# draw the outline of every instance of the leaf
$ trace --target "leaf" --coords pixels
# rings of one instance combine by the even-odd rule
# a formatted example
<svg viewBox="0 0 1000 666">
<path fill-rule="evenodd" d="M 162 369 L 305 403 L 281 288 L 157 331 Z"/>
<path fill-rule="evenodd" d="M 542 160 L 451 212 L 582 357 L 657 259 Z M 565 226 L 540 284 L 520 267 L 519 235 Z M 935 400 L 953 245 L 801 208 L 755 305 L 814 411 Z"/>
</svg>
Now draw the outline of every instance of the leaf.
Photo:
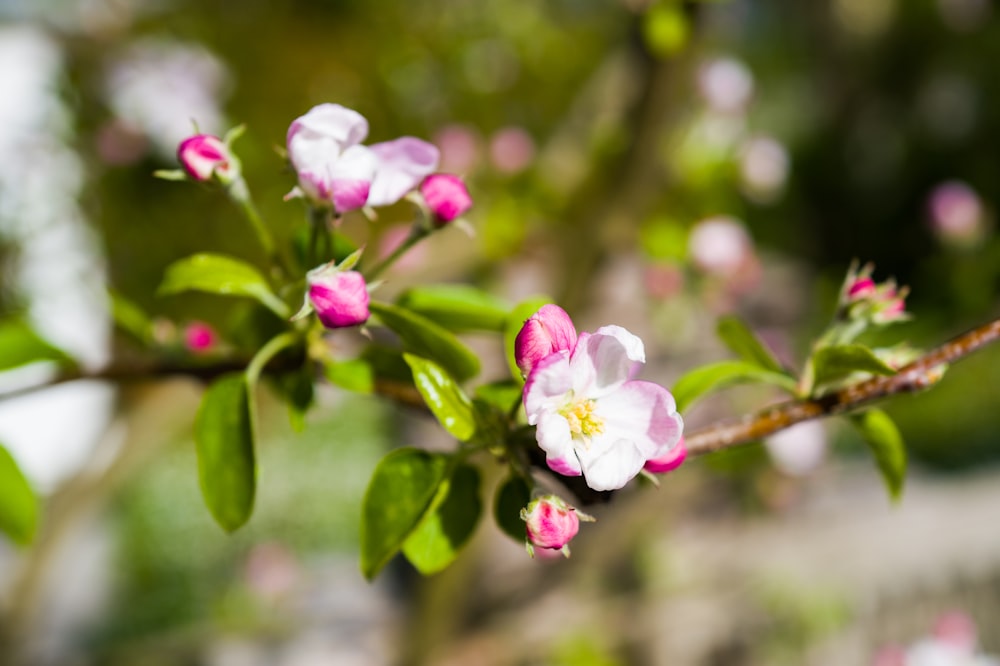
<svg viewBox="0 0 1000 666">
<path fill-rule="evenodd" d="M 73 361 L 66 353 L 47 342 L 39 336 L 23 321 L 16 319 L 8 319 L 0 323 L 0 372 L 32 363 L 44 361 L 53 361 L 68 366 L 73 365 Z"/>
<path fill-rule="evenodd" d="M 742 361 L 723 361 L 693 369 L 680 378 L 675 384 L 672 390 L 679 411 L 684 411 L 702 397 L 711 392 L 739 383 L 764 383 L 777 386 L 791 393 L 795 393 L 796 387 L 795 380 L 784 374 L 761 369 L 758 365 Z"/>
<path fill-rule="evenodd" d="M 897 501 L 901 498 L 907 463 L 907 456 L 901 434 L 892 419 L 881 409 L 869 409 L 858 414 L 851 415 L 850 419 L 865 440 L 874 456 L 885 485 L 892 500 Z"/>
<path fill-rule="evenodd" d="M 411 368 L 414 383 L 430 410 L 445 429 L 460 441 L 468 441 L 476 432 L 476 422 L 472 402 L 448 374 L 438 365 L 433 362 L 411 354 L 404 354 L 404 359 Z"/>
<path fill-rule="evenodd" d="M 305 415 L 314 403 L 315 394 L 312 367 L 310 365 L 300 370 L 283 373 L 274 378 L 273 382 L 278 393 L 286 402 L 289 412 L 290 423 L 296 432 L 301 432 L 304 428 Z"/>
<path fill-rule="evenodd" d="M 244 373 L 231 373 L 218 378 L 206 391 L 197 415 L 195 425 L 195 437 L 198 460 L 199 476 L 204 501 L 217 523 L 228 532 L 232 532 L 244 524 L 251 515 L 255 497 L 256 469 L 254 453 L 254 437 L 247 382 Z"/>
<path fill-rule="evenodd" d="M 408 290 L 398 299 L 397 304 L 426 317 L 453 332 L 476 331 L 489 331 L 502 332 L 506 321 L 508 309 L 504 302 L 493 295 L 471 286 L 450 284 L 415 287 Z"/>
<path fill-rule="evenodd" d="M 520 476 L 511 476 L 499 487 L 495 495 L 494 506 L 494 518 L 496 523 L 501 530 L 516 541 L 524 543 L 526 535 L 525 523 L 520 517 L 520 510 L 527 506 L 531 498 L 530 488 L 526 481 Z"/>
<path fill-rule="evenodd" d="M 340 361 L 330 359 L 324 362 L 324 374 L 331 383 L 344 389 L 368 395 L 374 391 L 374 371 L 372 365 L 363 359 L 355 359 Z"/>
<path fill-rule="evenodd" d="M 402 548 L 404 554 L 417 570 L 426 576 L 441 571 L 451 563 L 474 532 L 483 506 L 479 495 L 480 475 L 475 467 L 465 464 L 456 465 L 450 478 L 441 484 L 432 508 L 405 541 Z"/>
<path fill-rule="evenodd" d="M 814 378 L 813 385 L 817 386 L 843 379 L 856 372 L 864 372 L 881 375 L 894 375 L 897 371 L 877 357 L 871 349 L 861 344 L 843 345 L 822 347 L 814 353 L 812 359 Z"/>
<path fill-rule="evenodd" d="M 736 354 L 743 360 L 754 364 L 766 370 L 783 373 L 784 369 L 771 352 L 756 336 L 742 320 L 735 316 L 730 315 L 720 318 L 717 324 L 717 333 L 721 340 Z"/>
<path fill-rule="evenodd" d="M 15 543 L 25 545 L 31 542 L 37 529 L 38 509 L 38 501 L 29 483 L 6 448 L 0 445 L 0 530 L 7 534 Z"/>
<path fill-rule="evenodd" d="M 524 382 L 520 370 L 517 366 L 514 347 L 516 337 L 527 319 L 533 315 L 543 306 L 554 302 L 554 300 L 546 296 L 536 296 L 523 301 L 514 307 L 508 316 L 504 329 L 504 347 L 509 367 L 513 377 L 522 386 Z"/>
<path fill-rule="evenodd" d="M 379 462 L 368 485 L 362 504 L 361 539 L 361 567 L 363 575 L 372 580 L 399 550 L 407 538 L 430 508 L 445 474 L 448 461 L 447 456 L 408 447 L 392 451 Z"/>
<path fill-rule="evenodd" d="M 458 380 L 463 381 L 478 374 L 480 367 L 479 358 L 447 330 L 422 316 L 395 305 L 374 301 L 369 304 L 370 311 L 379 317 L 383 324 L 395 332 L 401 339 L 406 350 L 417 355 L 437 362 L 450 374 Z"/>
<path fill-rule="evenodd" d="M 110 301 L 112 318 L 118 327 L 143 344 L 148 344 L 152 339 L 152 323 L 149 317 L 139 306 L 116 291 L 110 289 L 108 293 Z"/>
<path fill-rule="evenodd" d="M 202 253 L 171 263 L 157 292 L 162 295 L 174 294 L 186 291 L 198 291 L 231 296 L 243 296 L 256 299 L 282 319 L 287 319 L 292 315 L 287 305 L 273 293 L 264 277 L 256 268 L 245 262 L 223 255 Z"/>
<path fill-rule="evenodd" d="M 474 392 L 475 397 L 497 408 L 504 414 L 508 414 L 522 400 L 523 387 L 512 379 L 508 379 L 477 386 Z"/>
</svg>

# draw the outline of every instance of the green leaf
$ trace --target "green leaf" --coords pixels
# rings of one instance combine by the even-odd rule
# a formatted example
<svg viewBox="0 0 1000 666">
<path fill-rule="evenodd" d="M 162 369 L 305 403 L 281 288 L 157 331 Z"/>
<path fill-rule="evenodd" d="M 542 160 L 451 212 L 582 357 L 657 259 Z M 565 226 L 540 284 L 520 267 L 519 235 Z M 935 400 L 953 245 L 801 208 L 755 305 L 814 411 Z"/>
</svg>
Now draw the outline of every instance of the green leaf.
<svg viewBox="0 0 1000 666">
<path fill-rule="evenodd" d="M 743 360 L 756 365 L 763 369 L 775 372 L 784 373 L 784 369 L 770 351 L 738 317 L 730 315 L 720 318 L 717 325 L 717 333 L 722 341 L 736 354 Z"/>
<path fill-rule="evenodd" d="M 815 352 L 812 358 L 814 377 L 813 385 L 816 386 L 844 379 L 856 372 L 864 372 L 881 375 L 892 375 L 897 372 L 876 356 L 870 348 L 860 344 L 843 345 L 822 347 Z"/>
<path fill-rule="evenodd" d="M 507 379 L 477 386 L 474 392 L 475 397 L 497 408 L 504 414 L 509 414 L 516 404 L 519 404 L 522 398 L 523 388 L 521 384 L 511 379 Z"/>
<path fill-rule="evenodd" d="M 518 542 L 523 543 L 526 536 L 525 522 L 520 518 L 520 510 L 527 506 L 531 498 L 531 489 L 525 480 L 519 476 L 510 476 L 497 490 L 494 503 L 494 518 L 497 525 L 506 534 Z"/>
<path fill-rule="evenodd" d="M 44 361 L 53 361 L 70 367 L 73 363 L 72 359 L 65 353 L 42 339 L 23 321 L 15 319 L 11 319 L 0 322 L 0 372 L 32 363 Z"/>
<path fill-rule="evenodd" d="M 363 359 L 355 359 L 340 361 L 330 359 L 324 362 L 324 374 L 332 384 L 351 391 L 368 395 L 374 391 L 374 371 L 372 365 Z"/>
<path fill-rule="evenodd" d="M 448 285 L 417 286 L 408 290 L 398 299 L 397 304 L 426 317 L 453 332 L 476 331 L 489 331 L 502 332 L 506 321 L 508 308 L 505 303 L 489 293 L 468 285 Z"/>
<path fill-rule="evenodd" d="M 256 268 L 245 262 L 223 255 L 202 253 L 175 262 L 168 267 L 158 292 L 162 295 L 174 294 L 186 291 L 200 291 L 222 295 L 251 297 L 255 299 L 275 313 L 279 318 L 288 319 L 291 315 L 288 306 L 272 292 L 265 278 Z"/>
<path fill-rule="evenodd" d="M 204 501 L 218 524 L 228 532 L 234 531 L 247 521 L 253 509 L 256 479 L 256 467 L 254 455 L 254 435 L 247 382 L 244 373 L 230 373 L 219 378 L 206 390 L 194 424 L 200 483 Z"/>
<path fill-rule="evenodd" d="M 274 378 L 274 386 L 287 405 L 289 412 L 290 423 L 296 432 L 301 432 L 304 428 L 305 415 L 314 403 L 314 379 L 311 364 L 300 370 L 283 373 Z"/>
<path fill-rule="evenodd" d="M 475 467 L 465 464 L 456 465 L 450 478 L 441 483 L 431 509 L 416 528 L 405 540 L 402 550 L 407 559 L 424 575 L 429 575 L 445 569 L 454 559 L 473 533 L 478 522 L 482 507 L 479 493 L 480 475 Z"/>
<path fill-rule="evenodd" d="M 38 515 L 38 501 L 31 487 L 7 449 L 0 445 L 0 530 L 7 534 L 15 543 L 25 545 L 31 542 L 36 532 Z"/>
<path fill-rule="evenodd" d="M 452 333 L 424 317 L 398 306 L 381 302 L 373 301 L 369 304 L 370 311 L 399 336 L 406 350 L 421 357 L 435 361 L 459 381 L 464 381 L 478 374 L 480 366 L 478 357 L 455 337 Z"/>
<path fill-rule="evenodd" d="M 523 380 L 520 369 L 517 367 L 514 347 L 516 337 L 526 321 L 543 306 L 555 302 L 551 298 L 544 296 L 536 296 L 523 301 L 514 307 L 508 315 L 504 330 L 504 347 L 506 354 L 509 368 L 516 381 L 523 385 Z"/>
<path fill-rule="evenodd" d="M 893 421 L 884 411 L 877 409 L 871 409 L 850 416 L 851 421 L 865 440 L 874 456 L 884 482 L 891 498 L 896 502 L 900 499 L 904 483 L 907 463 L 907 457 L 901 434 Z"/>
<path fill-rule="evenodd" d="M 361 539 L 361 570 L 367 579 L 372 580 L 397 552 L 431 506 L 444 477 L 449 456 L 407 447 L 392 451 L 379 462 L 368 485 L 362 504 Z"/>
<path fill-rule="evenodd" d="M 476 422 L 472 402 L 445 370 L 432 361 L 410 354 L 404 354 L 404 358 L 412 371 L 414 383 L 430 410 L 445 429 L 460 441 L 468 441 L 476 432 Z"/>
<path fill-rule="evenodd" d="M 723 361 L 693 369 L 678 380 L 672 390 L 679 411 L 684 411 L 699 399 L 709 393 L 735 384 L 746 383 L 764 383 L 777 386 L 791 393 L 796 391 L 795 381 L 786 375 L 761 369 L 758 365 L 744 361 Z"/>
<path fill-rule="evenodd" d="M 112 318 L 118 327 L 141 343 L 146 344 L 150 343 L 152 339 L 152 323 L 149 317 L 139 306 L 116 291 L 110 289 L 108 293 L 110 301 Z"/>
</svg>

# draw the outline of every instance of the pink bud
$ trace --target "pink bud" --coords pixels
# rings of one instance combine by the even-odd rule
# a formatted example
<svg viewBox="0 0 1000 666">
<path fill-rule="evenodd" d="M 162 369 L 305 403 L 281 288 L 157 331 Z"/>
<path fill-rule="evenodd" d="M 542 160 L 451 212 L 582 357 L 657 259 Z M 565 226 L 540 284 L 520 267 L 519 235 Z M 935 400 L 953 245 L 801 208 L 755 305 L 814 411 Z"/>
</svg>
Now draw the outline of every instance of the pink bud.
<svg viewBox="0 0 1000 666">
<path fill-rule="evenodd" d="M 548 304 L 541 308 L 527 320 L 515 339 L 515 356 L 517 364 L 526 378 L 538 362 L 552 354 L 564 351 L 572 351 L 577 341 L 577 334 L 572 321 L 567 313 L 559 306 Z"/>
<path fill-rule="evenodd" d="M 853 301 L 858 300 L 872 296 L 876 293 L 876 283 L 869 277 L 859 277 L 849 286 L 847 294 L 849 299 Z"/>
<path fill-rule="evenodd" d="M 186 172 L 194 179 L 198 181 L 208 181 L 215 175 L 225 178 L 230 177 L 231 165 L 231 156 L 225 144 L 220 138 L 210 135 L 195 135 L 181 142 L 178 147 L 178 158 Z"/>
<path fill-rule="evenodd" d="M 683 436 L 682 435 L 677 444 L 666 454 L 658 458 L 647 460 L 644 466 L 645 470 L 652 473 L 664 473 L 669 472 L 679 467 L 686 460 L 687 452 Z"/>
<path fill-rule="evenodd" d="M 364 323 L 371 316 L 368 308 L 369 298 L 364 277 L 358 271 L 347 271 L 341 272 L 333 270 L 320 273 L 309 277 L 309 298 L 321 322 L 328 328 L 348 327 Z"/>
<path fill-rule="evenodd" d="M 533 547 L 567 551 L 563 550 L 579 530 L 579 519 L 574 508 L 568 505 L 560 497 L 548 495 L 530 502 L 521 512 L 521 517 L 526 523 L 526 532 L 530 552 Z"/>
<path fill-rule="evenodd" d="M 213 328 L 207 324 L 200 322 L 192 322 L 184 329 L 184 343 L 186 348 L 190 351 L 196 353 L 201 353 L 209 350 L 217 343 L 217 337 Z"/>
<path fill-rule="evenodd" d="M 472 205 L 472 200 L 465 185 L 458 176 L 439 173 L 428 176 L 419 187 L 427 205 L 435 217 L 438 224 L 442 225 L 451 221 L 464 214 Z"/>
</svg>

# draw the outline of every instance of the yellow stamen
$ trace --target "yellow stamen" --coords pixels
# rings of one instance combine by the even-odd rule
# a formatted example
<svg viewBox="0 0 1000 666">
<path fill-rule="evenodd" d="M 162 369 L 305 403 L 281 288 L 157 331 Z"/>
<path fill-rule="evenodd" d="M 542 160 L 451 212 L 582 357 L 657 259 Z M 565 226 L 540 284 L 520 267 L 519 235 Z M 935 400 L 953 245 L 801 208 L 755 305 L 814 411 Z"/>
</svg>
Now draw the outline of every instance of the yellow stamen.
<svg viewBox="0 0 1000 666">
<path fill-rule="evenodd" d="M 575 439 L 583 439 L 587 444 L 592 436 L 599 435 L 604 432 L 604 420 L 595 413 L 596 401 L 589 399 L 570 400 L 558 413 L 567 420 L 571 433 Z"/>
</svg>

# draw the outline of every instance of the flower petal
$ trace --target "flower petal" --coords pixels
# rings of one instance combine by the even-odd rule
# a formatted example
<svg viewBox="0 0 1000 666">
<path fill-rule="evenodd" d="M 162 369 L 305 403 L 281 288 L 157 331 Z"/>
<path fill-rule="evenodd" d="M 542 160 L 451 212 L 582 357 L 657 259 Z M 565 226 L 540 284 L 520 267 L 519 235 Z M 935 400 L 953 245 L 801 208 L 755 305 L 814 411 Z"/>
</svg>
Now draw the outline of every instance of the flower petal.
<svg viewBox="0 0 1000 666">
<path fill-rule="evenodd" d="M 599 491 L 619 489 L 638 474 L 646 460 L 642 451 L 629 439 L 613 439 L 606 434 L 593 439 L 589 447 L 579 446 L 576 450 L 587 485 L 591 488 Z"/>
<path fill-rule="evenodd" d="M 378 159 L 369 148 L 358 145 L 347 149 L 336 162 L 329 166 L 331 199 L 337 211 L 344 212 L 364 206 L 368 198 L 374 175 L 378 165 Z"/>
<path fill-rule="evenodd" d="M 539 445 L 546 453 L 546 463 L 553 471 L 566 476 L 580 476 L 582 469 L 576 453 L 572 436 L 566 419 L 553 411 L 545 410 L 539 416 L 536 432 L 536 438 Z"/>
<path fill-rule="evenodd" d="M 302 116 L 293 121 L 287 133 L 287 143 L 293 163 L 297 165 L 293 143 L 306 145 L 322 139 L 334 142 L 336 155 L 349 147 L 361 143 L 368 135 L 368 122 L 360 113 L 337 104 L 327 103 L 315 106 Z"/>
<path fill-rule="evenodd" d="M 523 400 L 529 424 L 536 425 L 540 416 L 544 410 L 557 408 L 564 402 L 569 391 L 573 388 L 572 375 L 567 352 L 559 352 L 542 359 L 535 367 L 527 379 L 523 391 Z"/>
<path fill-rule="evenodd" d="M 645 360 L 643 342 L 637 337 L 620 326 L 604 326 L 588 337 L 580 336 L 572 356 L 572 363 L 575 377 L 574 388 L 580 394 L 592 398 L 599 398 L 615 391 L 638 372 L 640 366 Z"/>
<path fill-rule="evenodd" d="M 683 420 L 676 410 L 676 404 L 671 394 L 664 388 L 654 383 L 643 381 L 631 381 L 623 384 L 619 390 L 603 397 L 597 403 L 596 413 L 604 420 L 605 434 L 601 437 L 613 440 L 626 440 L 634 443 L 646 460 L 660 458 L 670 452 L 677 444 L 683 432 Z"/>
<path fill-rule="evenodd" d="M 419 185 L 424 178 L 436 170 L 440 157 L 439 150 L 432 144 L 414 137 L 402 137 L 392 141 L 375 144 L 370 147 L 378 157 L 379 164 L 367 203 L 371 206 L 381 206 L 390 205 L 400 200 L 405 194 Z"/>
</svg>

